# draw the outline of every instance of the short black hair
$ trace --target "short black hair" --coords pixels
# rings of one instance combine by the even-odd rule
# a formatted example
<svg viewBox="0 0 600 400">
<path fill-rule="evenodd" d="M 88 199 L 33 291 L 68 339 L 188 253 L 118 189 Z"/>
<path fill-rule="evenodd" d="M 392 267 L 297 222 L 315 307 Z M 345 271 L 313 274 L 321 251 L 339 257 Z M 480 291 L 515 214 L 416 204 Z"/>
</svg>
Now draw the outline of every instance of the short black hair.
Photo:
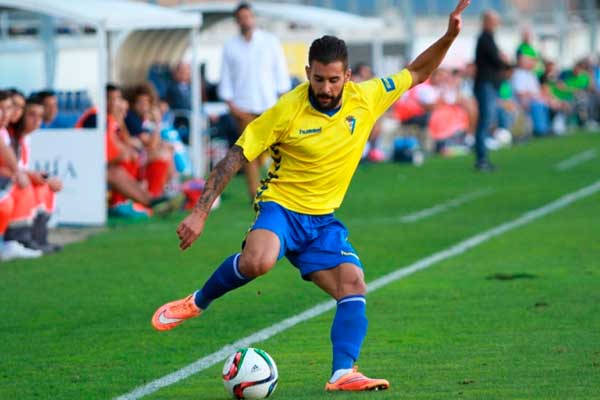
<svg viewBox="0 0 600 400">
<path fill-rule="evenodd" d="M 309 52 L 309 65 L 311 65 L 313 61 L 317 61 L 323 64 L 329 64 L 333 62 L 339 61 L 343 62 L 344 68 L 348 68 L 348 50 L 346 44 L 343 40 L 334 36 L 326 35 L 312 42 Z"/>
<path fill-rule="evenodd" d="M 8 99 L 12 99 L 12 94 L 7 90 L 0 90 L 0 101 L 3 101 Z"/>
<path fill-rule="evenodd" d="M 112 83 L 108 83 L 105 88 L 107 93 L 115 91 L 119 91 L 122 89 L 117 85 Z"/>
<path fill-rule="evenodd" d="M 43 90 L 38 92 L 31 96 L 35 96 L 37 97 L 42 101 L 49 97 L 53 97 L 57 95 L 55 91 L 50 89 L 46 89 L 48 90 Z"/>
<path fill-rule="evenodd" d="M 253 11 L 252 6 L 247 2 L 240 2 L 235 9 L 233 14 L 235 15 L 233 16 L 237 16 L 240 11 L 245 10 Z"/>
<path fill-rule="evenodd" d="M 362 61 L 357 63 L 352 67 L 352 71 L 355 72 L 357 72 L 364 68 L 370 67 L 369 63 L 363 62 Z"/>
<path fill-rule="evenodd" d="M 26 106 L 29 105 L 37 105 L 44 106 L 43 101 L 47 96 L 43 96 L 43 95 L 39 93 L 35 93 L 26 98 Z"/>
<path fill-rule="evenodd" d="M 18 89 L 13 87 L 6 90 L 13 96 L 17 96 L 16 95 L 23 97 L 24 99 L 25 97 L 24 93 L 19 90 Z"/>
</svg>

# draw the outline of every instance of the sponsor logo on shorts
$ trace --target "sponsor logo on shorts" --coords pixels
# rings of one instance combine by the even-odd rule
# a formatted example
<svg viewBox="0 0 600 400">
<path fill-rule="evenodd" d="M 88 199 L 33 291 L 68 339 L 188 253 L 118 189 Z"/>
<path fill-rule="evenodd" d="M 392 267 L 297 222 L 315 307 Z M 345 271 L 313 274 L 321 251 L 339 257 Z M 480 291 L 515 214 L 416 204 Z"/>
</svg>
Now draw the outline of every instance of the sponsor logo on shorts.
<svg viewBox="0 0 600 400">
<path fill-rule="evenodd" d="M 354 257 L 359 260 L 360 260 L 359 256 L 356 254 L 352 252 L 347 252 L 342 250 L 341 253 L 342 256 L 350 256 Z"/>
</svg>

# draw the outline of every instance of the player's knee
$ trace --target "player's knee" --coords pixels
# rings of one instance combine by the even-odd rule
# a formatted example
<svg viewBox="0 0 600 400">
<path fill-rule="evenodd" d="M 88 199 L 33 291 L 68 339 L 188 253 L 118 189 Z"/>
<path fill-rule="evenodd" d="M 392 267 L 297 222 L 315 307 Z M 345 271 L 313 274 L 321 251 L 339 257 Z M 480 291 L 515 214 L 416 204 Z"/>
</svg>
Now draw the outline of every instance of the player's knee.
<svg viewBox="0 0 600 400">
<path fill-rule="evenodd" d="M 351 295 L 362 295 L 366 294 L 367 288 L 364 278 L 363 274 L 358 270 L 350 273 L 344 274 L 340 283 L 338 287 L 338 298 L 340 298 Z"/>
<path fill-rule="evenodd" d="M 274 260 L 267 256 L 258 254 L 243 254 L 240 258 L 240 262 L 239 266 L 242 274 L 249 278 L 254 278 L 265 274 L 270 271 L 275 264 L 276 260 Z"/>
</svg>

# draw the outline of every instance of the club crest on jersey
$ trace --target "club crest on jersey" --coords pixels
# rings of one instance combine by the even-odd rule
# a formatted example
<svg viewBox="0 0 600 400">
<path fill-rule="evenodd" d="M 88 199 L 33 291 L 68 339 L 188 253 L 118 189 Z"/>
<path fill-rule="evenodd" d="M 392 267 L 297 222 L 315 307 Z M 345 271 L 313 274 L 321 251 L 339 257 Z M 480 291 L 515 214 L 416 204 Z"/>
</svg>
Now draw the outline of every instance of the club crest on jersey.
<svg viewBox="0 0 600 400">
<path fill-rule="evenodd" d="M 381 80 L 386 91 L 386 92 L 390 92 L 396 89 L 395 83 L 393 79 L 394 78 L 389 77 L 387 78 L 381 78 Z"/>
<path fill-rule="evenodd" d="M 356 118 L 353 116 L 347 116 L 345 120 L 348 128 L 349 128 L 351 134 L 353 134 L 355 129 L 356 122 Z"/>
</svg>

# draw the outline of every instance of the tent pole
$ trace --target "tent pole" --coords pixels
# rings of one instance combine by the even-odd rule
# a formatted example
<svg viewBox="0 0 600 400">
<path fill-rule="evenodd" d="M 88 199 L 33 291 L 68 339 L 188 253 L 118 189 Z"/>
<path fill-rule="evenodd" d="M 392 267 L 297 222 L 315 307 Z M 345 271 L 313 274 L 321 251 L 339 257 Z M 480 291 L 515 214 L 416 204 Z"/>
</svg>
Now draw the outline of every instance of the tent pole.
<svg viewBox="0 0 600 400">
<path fill-rule="evenodd" d="M 57 49 L 54 29 L 55 25 L 54 18 L 50 16 L 43 16 L 42 21 L 40 35 L 44 45 L 45 77 L 45 88 L 50 89 L 54 89 L 56 73 L 56 61 Z"/>
<path fill-rule="evenodd" d="M 199 68 L 199 58 L 197 52 L 199 31 L 198 27 L 194 27 L 190 33 L 190 38 L 192 54 L 191 68 L 192 74 L 191 82 L 192 104 L 192 109 L 190 125 L 190 143 L 193 174 L 196 177 L 201 177 L 205 175 L 206 171 L 206 157 L 205 144 L 203 135 L 204 131 L 202 122 L 204 118 L 202 115 L 201 80 Z"/>
<path fill-rule="evenodd" d="M 107 50 L 107 37 L 108 33 L 104 27 L 98 27 L 96 32 L 98 48 L 98 71 L 97 102 L 97 130 L 96 134 L 104 138 L 106 131 L 107 114 L 106 95 L 106 86 L 108 69 L 107 66 L 108 59 Z M 105 153 L 105 140 L 101 140 L 102 145 L 96 150 L 101 152 L 102 155 L 101 160 L 106 160 Z M 103 174 L 103 182 L 106 182 L 106 168 L 102 168 Z M 106 209 L 103 214 L 106 219 Z M 105 200 L 101 203 L 105 205 Z M 104 224 L 106 221 L 104 218 Z"/>
</svg>

